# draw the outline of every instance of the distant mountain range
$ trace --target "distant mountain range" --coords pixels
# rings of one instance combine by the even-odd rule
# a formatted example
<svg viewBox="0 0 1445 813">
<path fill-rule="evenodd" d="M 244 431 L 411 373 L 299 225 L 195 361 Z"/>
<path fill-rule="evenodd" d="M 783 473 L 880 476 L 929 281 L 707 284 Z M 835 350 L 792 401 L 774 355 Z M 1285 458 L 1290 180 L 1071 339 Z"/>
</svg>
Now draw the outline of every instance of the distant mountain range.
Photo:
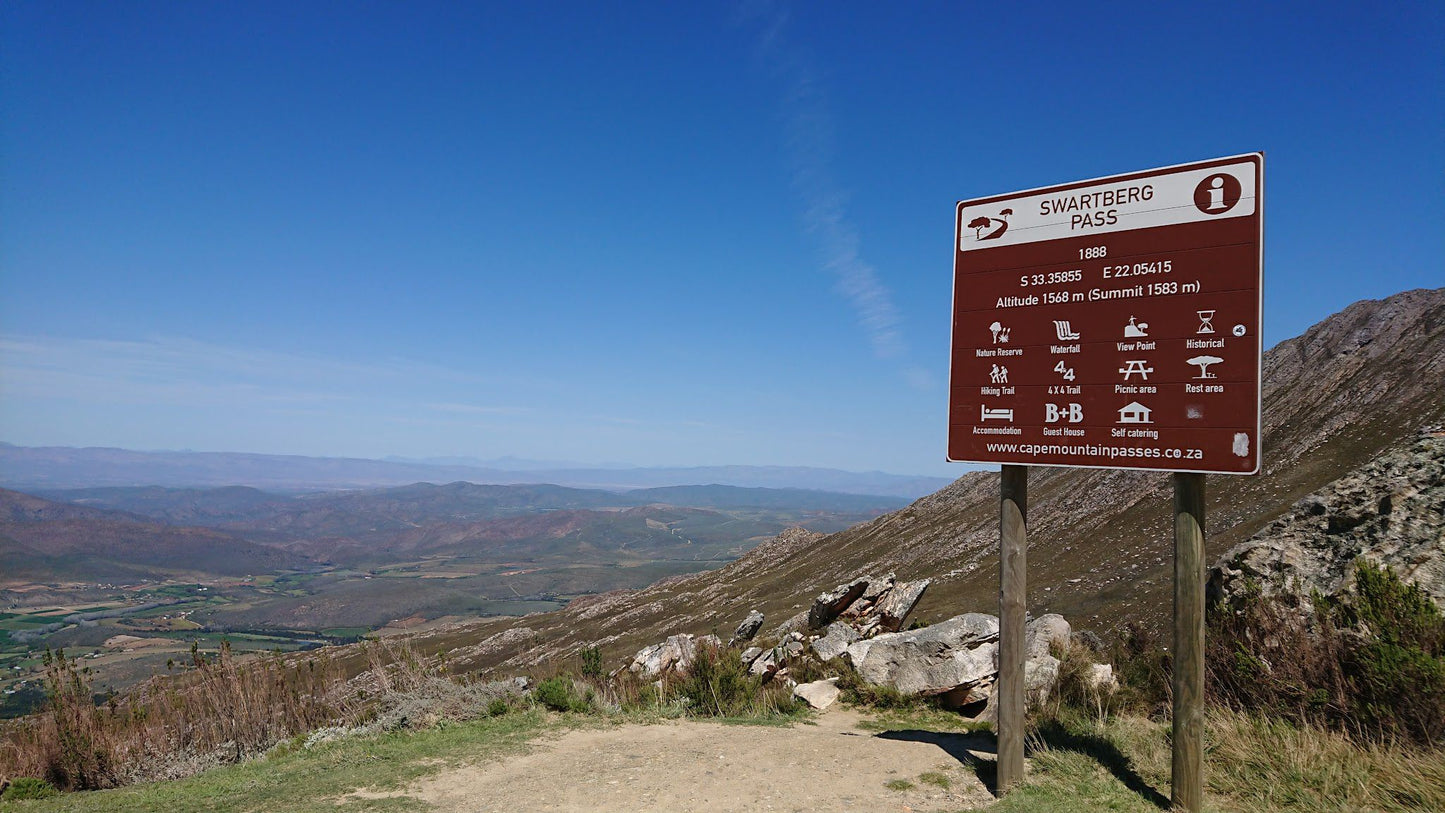
<svg viewBox="0 0 1445 813">
<path fill-rule="evenodd" d="M 0 488 L 0 584 L 14 580 L 120 582 L 215 575 L 239 576 L 305 565 L 306 557 L 211 528 L 176 526 L 132 513 L 56 502 Z"/>
<path fill-rule="evenodd" d="M 77 595 L 149 597 L 167 581 L 208 583 L 206 606 L 191 607 L 193 622 L 232 628 L 374 627 L 407 616 L 476 615 L 555 608 L 567 596 L 644 585 L 662 577 L 719 566 L 788 527 L 798 524 L 821 531 L 839 530 L 907 505 L 905 498 L 713 485 L 612 491 L 549 485 L 481 485 L 461 481 L 443 485 L 420 483 L 390 488 L 285 494 L 241 486 L 186 488 L 121 486 L 44 490 L 39 495 L 0 489 L 0 604 L 64 603 Z"/>
<path fill-rule="evenodd" d="M 537 461 L 515 461 L 515 469 L 494 468 L 451 462 L 312 457 L 222 452 L 135 451 L 115 448 L 29 447 L 0 443 L 0 486 L 25 491 L 121 486 L 209 487 L 238 485 L 287 492 L 366 488 L 460 481 L 482 484 L 550 484 L 580 488 L 622 490 L 701 485 L 721 485 L 748 488 L 795 489 L 915 499 L 951 483 L 948 478 L 847 471 L 812 467 L 742 466 L 622 468 L 537 468 Z"/>
</svg>

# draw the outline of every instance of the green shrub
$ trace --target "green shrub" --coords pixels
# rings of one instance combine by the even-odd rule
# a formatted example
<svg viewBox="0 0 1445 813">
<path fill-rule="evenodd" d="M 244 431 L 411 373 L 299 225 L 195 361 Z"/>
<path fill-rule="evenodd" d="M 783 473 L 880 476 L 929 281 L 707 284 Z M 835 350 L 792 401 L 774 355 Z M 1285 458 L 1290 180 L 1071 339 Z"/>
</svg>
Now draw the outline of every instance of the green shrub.
<svg viewBox="0 0 1445 813">
<path fill-rule="evenodd" d="M 1357 564 L 1357 603 L 1341 605 L 1336 612 L 1339 620 L 1345 623 L 1355 622 L 1366 626 L 1372 634 L 1382 642 L 1419 650 L 1428 656 L 1439 657 L 1445 653 L 1445 618 L 1429 596 L 1418 586 L 1405 584 L 1389 568 L 1377 567 L 1361 559 Z"/>
<path fill-rule="evenodd" d="M 1445 744 L 1445 618 L 1427 594 L 1417 586 L 1404 584 L 1392 571 L 1360 561 L 1357 565 L 1357 601 L 1335 608 L 1336 623 L 1353 623 L 1374 639 L 1347 651 L 1345 665 L 1357 698 L 1357 712 L 1363 723 L 1373 732 L 1385 737 L 1402 736 L 1429 745 Z"/>
<path fill-rule="evenodd" d="M 606 676 L 600 647 L 592 646 L 583 648 L 578 652 L 581 663 L 580 671 L 582 676 L 589 679 L 600 680 Z"/>
<path fill-rule="evenodd" d="M 504 699 L 500 698 L 495 698 L 488 703 L 487 711 L 487 715 L 491 717 L 501 716 L 507 714 L 511 708 L 510 704 Z"/>
<path fill-rule="evenodd" d="M 57 795 L 58 791 L 54 786 L 42 779 L 33 777 L 19 777 L 11 781 L 0 798 L 4 800 L 44 799 Z"/>
<path fill-rule="evenodd" d="M 567 675 L 559 675 L 540 682 L 533 691 L 533 697 L 535 701 L 552 710 L 562 712 L 583 712 L 590 709 L 591 703 L 584 697 L 578 693 L 571 677 Z"/>
<path fill-rule="evenodd" d="M 779 684 L 765 684 L 762 677 L 750 675 L 737 650 L 730 648 L 699 647 L 688 671 L 669 685 L 672 696 L 685 700 L 689 713 L 704 716 L 762 716 L 797 714 L 798 705 L 787 688 Z"/>
</svg>

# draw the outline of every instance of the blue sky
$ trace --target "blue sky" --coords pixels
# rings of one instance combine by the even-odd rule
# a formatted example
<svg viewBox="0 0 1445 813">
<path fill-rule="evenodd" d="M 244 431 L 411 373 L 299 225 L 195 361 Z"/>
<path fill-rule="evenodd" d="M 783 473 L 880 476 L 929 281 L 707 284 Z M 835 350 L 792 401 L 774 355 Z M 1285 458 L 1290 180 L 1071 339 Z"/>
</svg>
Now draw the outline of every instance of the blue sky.
<svg viewBox="0 0 1445 813">
<path fill-rule="evenodd" d="M 953 204 L 955 200 L 1254 150 L 1266 151 L 1266 343 L 1280 342 L 1355 300 L 1445 284 L 1445 13 L 1439 3 L 1134 5 L 793 3 L 4 3 L 0 19 L 0 440 L 26 445 L 86 445 L 361 456 L 504 455 L 594 463 L 811 465 L 953 475 L 964 469 L 944 462 Z"/>
</svg>

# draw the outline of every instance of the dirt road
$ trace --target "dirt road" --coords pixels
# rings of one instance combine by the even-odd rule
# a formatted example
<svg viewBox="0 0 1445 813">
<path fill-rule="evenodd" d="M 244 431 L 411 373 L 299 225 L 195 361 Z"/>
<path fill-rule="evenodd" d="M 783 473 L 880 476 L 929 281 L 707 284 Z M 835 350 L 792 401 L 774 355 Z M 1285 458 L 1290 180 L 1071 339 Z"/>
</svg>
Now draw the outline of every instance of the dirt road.
<svg viewBox="0 0 1445 813">
<path fill-rule="evenodd" d="M 573 731 L 537 743 L 531 752 L 490 764 L 446 770 L 397 793 L 426 801 L 443 811 L 782 811 L 954 811 L 988 804 L 993 799 L 971 766 L 979 757 L 992 761 L 991 744 L 988 737 L 903 730 L 878 733 L 858 729 L 861 716 L 850 710 L 834 708 L 814 721 L 785 728 L 690 721 Z"/>
</svg>

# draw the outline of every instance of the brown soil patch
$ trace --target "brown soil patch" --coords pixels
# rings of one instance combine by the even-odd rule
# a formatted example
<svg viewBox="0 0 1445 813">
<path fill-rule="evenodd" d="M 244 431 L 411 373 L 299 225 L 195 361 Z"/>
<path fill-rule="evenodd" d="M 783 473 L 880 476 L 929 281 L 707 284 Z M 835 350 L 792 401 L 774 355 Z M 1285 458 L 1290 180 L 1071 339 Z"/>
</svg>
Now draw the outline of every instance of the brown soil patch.
<svg viewBox="0 0 1445 813">
<path fill-rule="evenodd" d="M 868 732 L 857 728 L 862 718 L 850 710 L 834 710 L 817 718 L 816 723 L 785 727 L 731 725 L 692 721 L 573 731 L 535 745 L 531 752 L 489 764 L 457 768 L 423 779 L 399 794 L 427 801 L 443 811 L 722 811 L 954 811 L 988 804 L 993 799 L 971 766 L 981 758 L 992 761 L 992 753 L 973 751 L 991 746 L 989 737 L 914 731 Z M 943 776 L 949 788 L 919 779 L 924 772 Z M 899 779 L 913 784 L 906 790 L 891 790 L 886 784 Z"/>
</svg>

